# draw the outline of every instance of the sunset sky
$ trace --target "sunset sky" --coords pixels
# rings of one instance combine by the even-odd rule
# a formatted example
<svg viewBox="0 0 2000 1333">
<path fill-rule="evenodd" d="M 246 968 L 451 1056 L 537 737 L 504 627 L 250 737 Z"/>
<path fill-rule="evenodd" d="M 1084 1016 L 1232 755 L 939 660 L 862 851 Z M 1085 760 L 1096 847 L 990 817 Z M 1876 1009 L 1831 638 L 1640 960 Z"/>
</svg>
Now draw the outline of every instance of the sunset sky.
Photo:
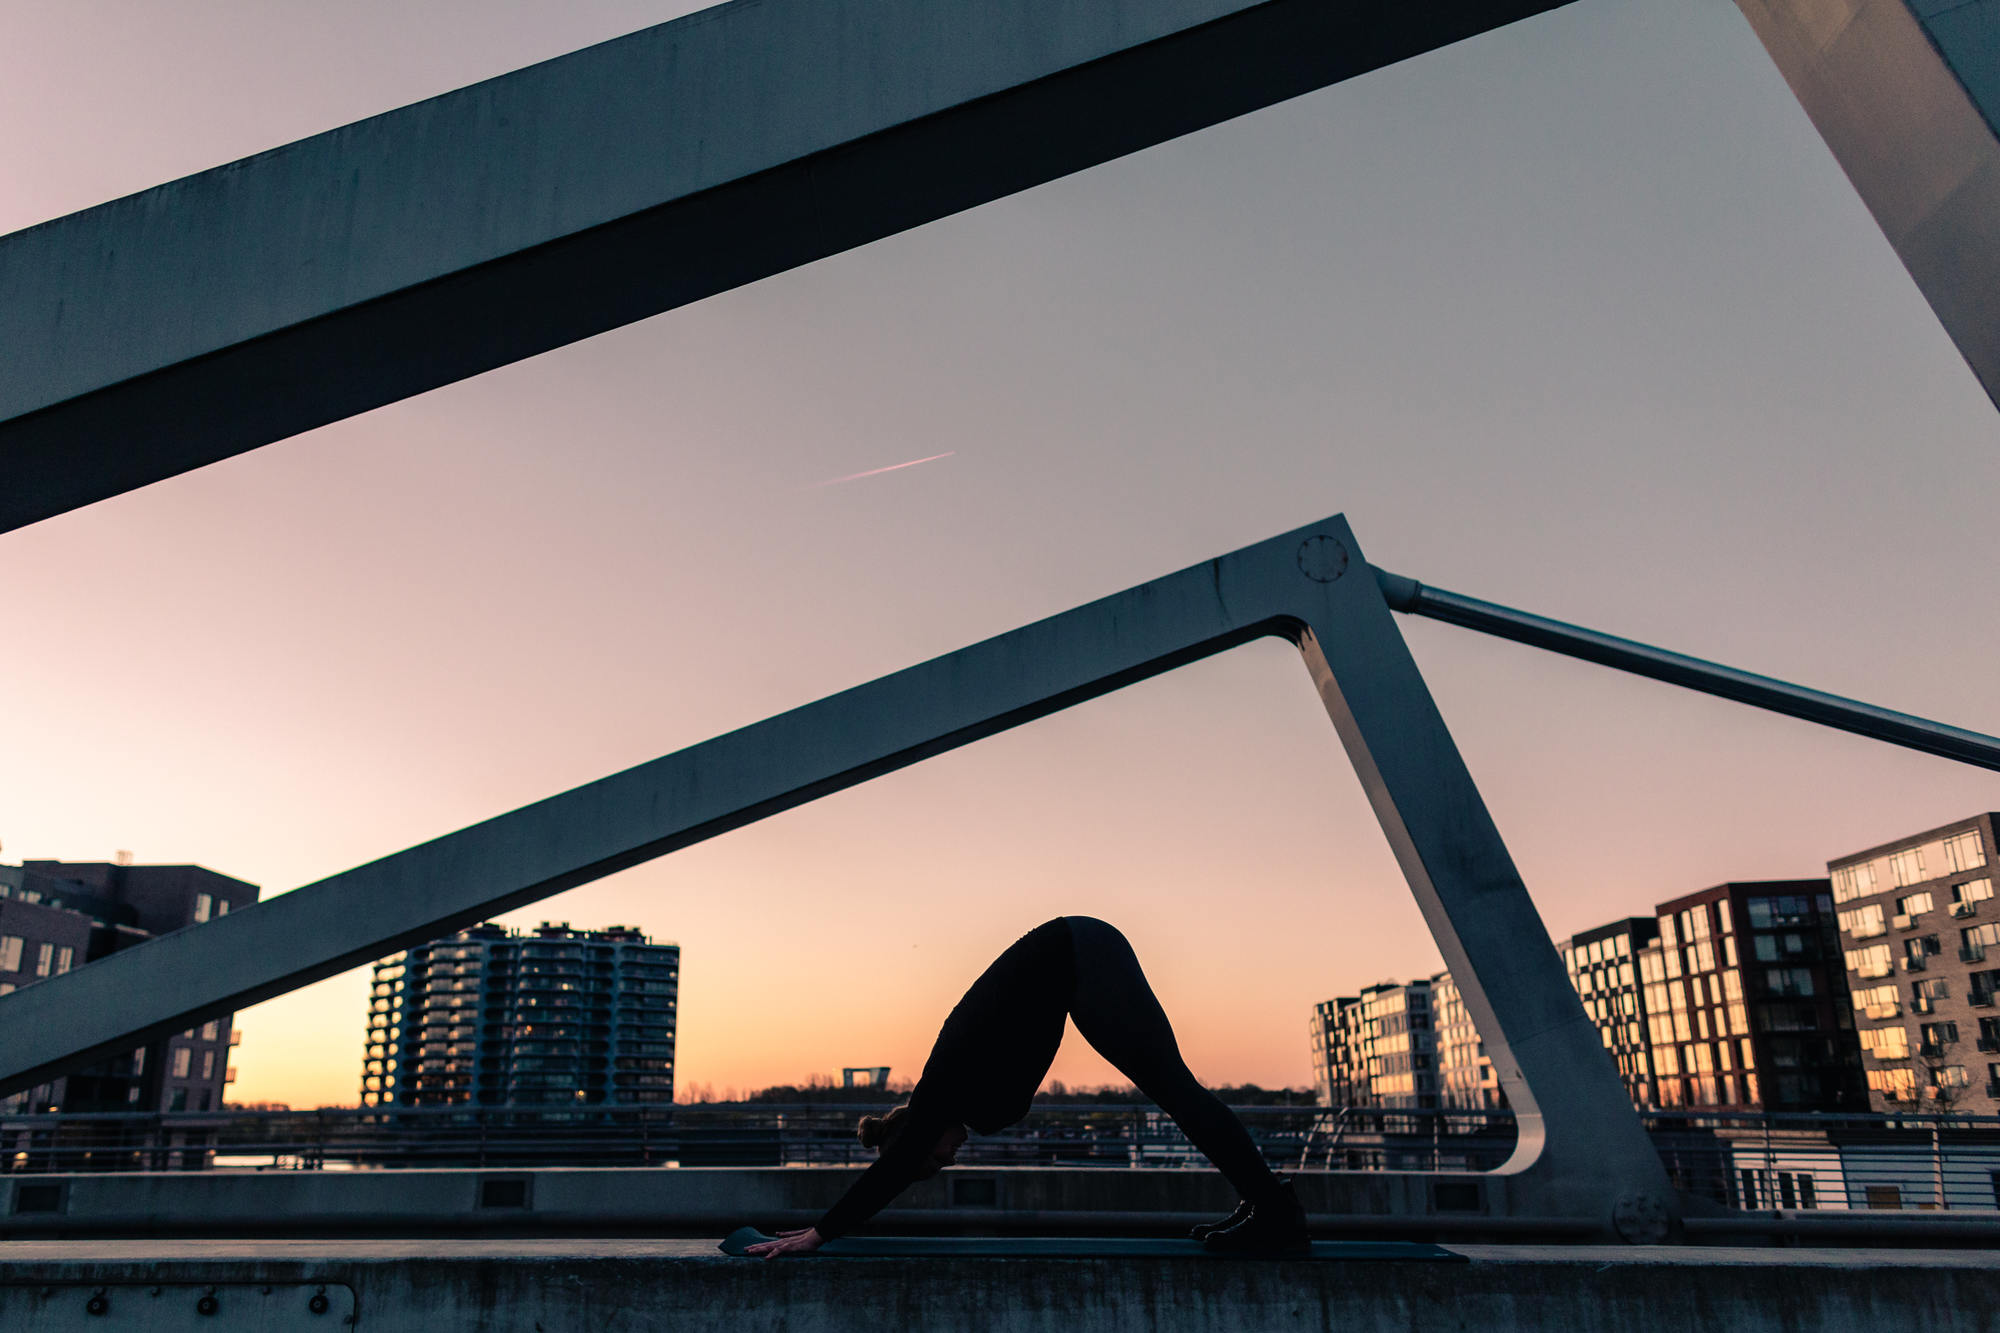
<svg viewBox="0 0 2000 1333">
<path fill-rule="evenodd" d="M 0 538 L 0 857 L 197 863 L 281 891 L 1318 517 L 1346 512 L 1369 559 L 1431 583 L 1988 732 L 2000 732 L 1993 504 L 2000 478 L 2000 420 L 1730 0 L 1591 0 L 894 238 Z M 1131 935 L 1202 1079 L 1304 1085 L 1312 1002 L 1438 967 L 1437 955 L 1293 650 L 1262 642 L 515 913 L 512 922 L 630 923 L 684 946 L 679 1080 L 724 1092 L 872 1063 L 914 1075 L 947 1008 L 995 951 L 1053 914 L 1103 915 Z M 1550 928 L 1559 936 L 1723 880 L 1818 875 L 1829 858 L 2000 804 L 2000 778 L 1427 623 L 1403 626 Z M 12 231 L 694 9 L 657 2 L 0 0 L 0 232 Z M 352 1103 L 362 1047 L 365 973 L 351 973 L 242 1013 L 236 1099 Z M 1072 1035 L 1053 1075 L 1087 1085 L 1116 1077 Z"/>
</svg>

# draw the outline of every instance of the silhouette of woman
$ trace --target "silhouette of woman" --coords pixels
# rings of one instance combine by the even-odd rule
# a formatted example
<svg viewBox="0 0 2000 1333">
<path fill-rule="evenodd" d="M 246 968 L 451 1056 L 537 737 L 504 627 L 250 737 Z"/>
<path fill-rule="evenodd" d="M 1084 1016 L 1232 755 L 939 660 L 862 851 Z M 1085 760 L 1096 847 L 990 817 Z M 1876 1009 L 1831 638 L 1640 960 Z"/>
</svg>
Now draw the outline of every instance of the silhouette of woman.
<svg viewBox="0 0 2000 1333">
<path fill-rule="evenodd" d="M 1304 1215 L 1289 1183 L 1272 1174 L 1241 1121 L 1196 1080 L 1181 1057 L 1172 1029 L 1128 941 L 1115 927 L 1093 917 L 1054 918 L 1017 940 L 978 978 L 946 1020 L 909 1102 L 881 1117 L 864 1117 L 857 1130 L 864 1145 L 879 1149 L 878 1158 L 816 1225 L 749 1247 L 748 1253 L 765 1258 L 809 1252 L 867 1221 L 913 1181 L 929 1178 L 953 1163 L 970 1130 L 989 1134 L 1024 1119 L 1060 1045 L 1066 1016 L 1101 1055 L 1173 1118 L 1190 1140 L 1234 1186 L 1242 1201 L 1228 1220 L 1193 1232 L 1210 1250 L 1238 1253 L 1302 1253 L 1308 1246 Z"/>
</svg>

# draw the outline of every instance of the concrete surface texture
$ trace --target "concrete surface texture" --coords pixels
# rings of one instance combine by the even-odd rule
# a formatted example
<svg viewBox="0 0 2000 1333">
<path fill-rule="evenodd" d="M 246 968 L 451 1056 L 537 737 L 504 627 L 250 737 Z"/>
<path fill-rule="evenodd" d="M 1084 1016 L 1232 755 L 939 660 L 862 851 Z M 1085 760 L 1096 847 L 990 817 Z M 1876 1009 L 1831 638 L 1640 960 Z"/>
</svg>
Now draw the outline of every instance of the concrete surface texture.
<svg viewBox="0 0 2000 1333">
<path fill-rule="evenodd" d="M 490 1241 L 439 1239 L 407 1242 L 17 1242 L 0 1245 L 0 1333 L 87 1328 L 228 1327 L 231 1318 L 293 1309 L 284 1327 L 470 1333 L 476 1330 L 820 1330 L 1139 1330 L 1563 1330 L 1647 1333 L 1778 1328 L 1843 1331 L 1988 1329 L 2000 1301 L 2000 1256 L 1990 1252 L 1459 1246 L 1468 1264 L 1117 1259 L 804 1259 L 769 1263 L 721 1256 L 712 1241 Z M 205 1317 L 194 1310 L 205 1293 L 215 1302 Z M 305 1309 L 316 1294 L 326 1298 L 318 1314 Z"/>
</svg>

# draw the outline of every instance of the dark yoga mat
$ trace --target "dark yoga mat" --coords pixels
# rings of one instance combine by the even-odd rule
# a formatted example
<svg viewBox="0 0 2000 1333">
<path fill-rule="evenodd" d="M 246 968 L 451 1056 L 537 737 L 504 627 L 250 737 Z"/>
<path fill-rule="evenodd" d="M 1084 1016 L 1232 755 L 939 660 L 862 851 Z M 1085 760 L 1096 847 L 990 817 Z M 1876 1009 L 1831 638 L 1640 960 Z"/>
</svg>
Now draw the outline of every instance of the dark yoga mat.
<svg viewBox="0 0 2000 1333">
<path fill-rule="evenodd" d="M 809 1255 L 784 1257 L 1032 1258 L 1098 1258 L 1121 1257 L 1198 1258 L 1222 1261 L 1240 1256 L 1215 1256 L 1191 1239 L 1064 1237 L 915 1237 L 873 1236 L 836 1238 Z M 1418 1260 L 1436 1262 L 1466 1262 L 1465 1257 L 1430 1243 L 1389 1241 L 1314 1241 L 1309 1256 L 1312 1260 Z M 744 1258 L 748 1246 L 773 1238 L 747 1225 L 731 1233 L 719 1246 L 723 1253 Z"/>
</svg>

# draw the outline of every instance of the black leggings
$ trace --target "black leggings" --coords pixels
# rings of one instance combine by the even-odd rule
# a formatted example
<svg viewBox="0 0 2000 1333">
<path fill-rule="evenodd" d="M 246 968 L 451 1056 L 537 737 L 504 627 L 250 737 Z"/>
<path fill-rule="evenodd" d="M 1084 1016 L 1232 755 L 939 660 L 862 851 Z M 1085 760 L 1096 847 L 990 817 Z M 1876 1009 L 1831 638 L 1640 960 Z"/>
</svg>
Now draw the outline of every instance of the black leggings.
<svg viewBox="0 0 2000 1333">
<path fill-rule="evenodd" d="M 1272 1194 L 1279 1185 L 1242 1123 L 1218 1098 L 1199 1083 L 1185 1064 L 1169 1021 L 1153 991 L 1129 942 L 1114 926 L 1092 917 L 1068 916 L 1073 950 L 1075 984 L 1069 1012 L 1080 1034 L 1147 1097 L 1169 1114 L 1194 1145 L 1230 1182 L 1242 1197 L 1255 1202 Z"/>
</svg>

